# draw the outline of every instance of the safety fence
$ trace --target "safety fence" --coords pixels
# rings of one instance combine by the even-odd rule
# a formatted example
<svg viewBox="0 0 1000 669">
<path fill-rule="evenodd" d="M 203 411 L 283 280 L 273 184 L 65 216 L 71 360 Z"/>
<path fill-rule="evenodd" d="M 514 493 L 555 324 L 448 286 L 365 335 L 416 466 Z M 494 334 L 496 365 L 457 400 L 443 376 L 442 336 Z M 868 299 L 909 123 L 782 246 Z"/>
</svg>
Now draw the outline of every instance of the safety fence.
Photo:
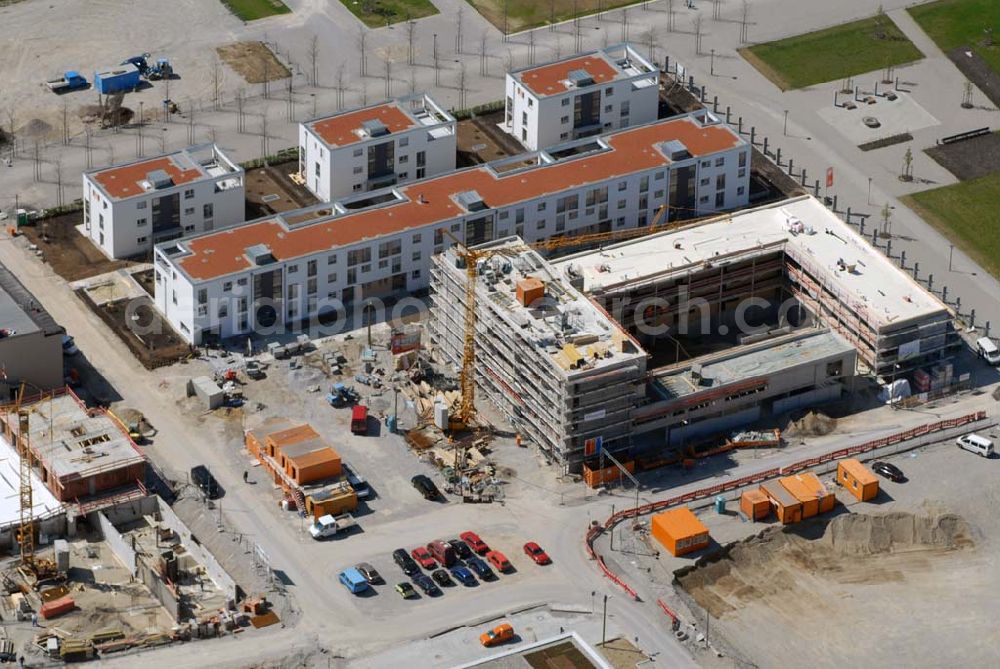
<svg viewBox="0 0 1000 669">
<path fill-rule="evenodd" d="M 769 469 L 725 482 L 640 506 L 624 509 L 613 514 L 602 524 L 595 520 L 588 529 L 585 539 L 587 552 L 607 577 L 637 601 L 640 599 L 635 590 L 618 575 L 610 570 L 602 557 L 594 548 L 593 543 L 599 535 L 611 530 L 623 520 L 644 515 L 681 504 L 722 494 L 768 479 L 793 473 L 825 463 L 916 439 L 924 436 L 986 419 L 986 411 L 980 411 L 959 417 L 922 425 L 911 429 L 831 452 L 782 467 Z"/>
</svg>

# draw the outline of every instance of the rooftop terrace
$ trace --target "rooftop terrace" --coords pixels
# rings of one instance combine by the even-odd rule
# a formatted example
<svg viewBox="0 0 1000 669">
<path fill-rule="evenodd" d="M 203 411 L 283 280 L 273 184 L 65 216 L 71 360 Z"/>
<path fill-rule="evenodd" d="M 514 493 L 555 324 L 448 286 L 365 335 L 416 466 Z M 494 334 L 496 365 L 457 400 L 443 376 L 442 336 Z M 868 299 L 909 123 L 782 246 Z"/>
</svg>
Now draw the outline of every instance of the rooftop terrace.
<svg viewBox="0 0 1000 669">
<path fill-rule="evenodd" d="M 532 66 L 512 71 L 510 75 L 539 97 L 563 93 L 572 89 L 607 83 L 655 71 L 653 67 L 635 52 L 624 45 L 616 45 L 608 48 L 542 65 Z"/>
<path fill-rule="evenodd" d="M 84 173 L 112 200 L 125 199 L 156 190 L 217 178 L 224 175 L 239 172 L 240 168 L 231 162 L 214 146 L 209 144 L 191 147 L 168 154 L 124 164 L 96 169 Z"/>
<path fill-rule="evenodd" d="M 341 147 L 421 127 L 432 127 L 455 120 L 428 97 L 421 94 L 396 99 L 355 110 L 350 110 L 308 121 L 305 125 L 310 129 L 329 147 Z"/>
</svg>

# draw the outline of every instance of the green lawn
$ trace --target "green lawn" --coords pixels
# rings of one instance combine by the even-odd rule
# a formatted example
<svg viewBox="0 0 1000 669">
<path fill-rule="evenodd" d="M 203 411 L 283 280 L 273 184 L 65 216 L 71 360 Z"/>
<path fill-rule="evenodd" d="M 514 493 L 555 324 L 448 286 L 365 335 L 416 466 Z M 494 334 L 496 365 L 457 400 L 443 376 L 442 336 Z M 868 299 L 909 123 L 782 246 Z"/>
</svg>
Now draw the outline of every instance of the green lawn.
<svg viewBox="0 0 1000 669">
<path fill-rule="evenodd" d="M 924 56 L 903 34 L 888 16 L 882 15 L 880 19 L 882 26 L 880 36 L 875 17 L 865 19 L 778 41 L 761 44 L 741 50 L 744 57 L 781 89 L 788 90 L 841 79 L 920 59 Z"/>
<path fill-rule="evenodd" d="M 371 28 L 375 28 L 412 19 L 417 19 L 438 13 L 437 8 L 428 0 L 340 0 L 357 18 Z"/>
<path fill-rule="evenodd" d="M 914 194 L 905 198 L 906 202 L 929 223 L 936 227 L 985 269 L 1000 278 L 1000 238 L 997 234 L 996 223 L 996 212 L 1000 197 L 1000 173 L 995 173 L 978 179 Z"/>
<path fill-rule="evenodd" d="M 574 0 L 507 0 L 507 33 L 514 33 L 554 22 L 558 23 L 574 18 Z M 475 9 L 500 30 L 504 31 L 504 0 L 467 0 Z M 629 5 L 638 4 L 639 0 L 576 0 L 577 15 L 582 16 L 593 14 L 601 10 L 609 10 Z M 633 35 L 638 35 L 640 30 L 641 14 L 629 12 L 629 20 Z M 681 0 L 677 0 L 675 4 L 678 9 L 681 4 Z"/>
<path fill-rule="evenodd" d="M 909 8 L 911 16 L 942 50 L 947 51 L 957 47 L 969 46 L 993 68 L 996 72 L 1000 73 L 1000 2 L 996 0 L 941 0 L 933 3 Z M 987 46 L 983 43 L 987 37 L 985 30 L 992 27 L 997 45 Z"/>
<path fill-rule="evenodd" d="M 289 13 L 291 10 L 280 0 L 222 0 L 223 4 L 227 6 L 237 17 L 245 21 L 250 21 L 274 15 Z"/>
</svg>

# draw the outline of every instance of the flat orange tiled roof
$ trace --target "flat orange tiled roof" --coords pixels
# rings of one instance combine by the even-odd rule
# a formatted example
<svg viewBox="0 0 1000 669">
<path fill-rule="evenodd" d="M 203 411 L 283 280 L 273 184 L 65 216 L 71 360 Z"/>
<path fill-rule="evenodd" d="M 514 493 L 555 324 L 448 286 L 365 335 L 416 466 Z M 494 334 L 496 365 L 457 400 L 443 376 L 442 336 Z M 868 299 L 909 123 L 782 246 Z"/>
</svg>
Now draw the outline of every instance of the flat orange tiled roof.
<svg viewBox="0 0 1000 669">
<path fill-rule="evenodd" d="M 172 156 L 165 156 L 117 167 L 113 167 L 92 174 L 92 179 L 101 185 L 112 198 L 126 198 L 146 192 L 138 183 L 146 179 L 148 173 L 157 170 L 164 170 L 172 179 L 175 186 L 194 181 L 205 176 L 201 168 L 182 169 L 176 165 Z"/>
<path fill-rule="evenodd" d="M 551 194 L 669 164 L 669 160 L 655 148 L 657 144 L 674 139 L 681 141 L 695 157 L 727 150 L 742 143 L 732 130 L 722 124 L 705 127 L 686 117 L 625 130 L 605 136 L 611 150 L 499 177 L 485 167 L 472 168 L 413 183 L 397 189 L 409 200 L 395 204 L 327 219 L 288 230 L 278 219 L 267 219 L 193 238 L 185 244 L 191 255 L 178 259 L 177 265 L 194 280 L 208 280 L 249 268 L 250 264 L 244 256 L 245 249 L 256 244 L 267 244 L 276 260 L 283 261 L 447 220 L 466 213 L 451 199 L 454 194 L 475 190 L 491 208 L 499 208 Z"/>
<path fill-rule="evenodd" d="M 387 103 L 380 105 L 360 110 L 336 115 L 311 123 L 310 127 L 330 146 L 345 146 L 362 140 L 355 131 L 362 127 L 363 122 L 375 120 L 381 121 L 388 128 L 390 133 L 405 131 L 417 126 L 416 121 L 395 103 Z"/>
<path fill-rule="evenodd" d="M 614 80 L 619 72 L 602 54 L 593 54 L 520 72 L 520 79 L 522 84 L 538 96 L 545 96 L 564 92 L 569 89 L 564 83 L 568 78 L 570 72 L 576 70 L 584 70 L 592 77 L 595 83 L 606 83 Z"/>
</svg>

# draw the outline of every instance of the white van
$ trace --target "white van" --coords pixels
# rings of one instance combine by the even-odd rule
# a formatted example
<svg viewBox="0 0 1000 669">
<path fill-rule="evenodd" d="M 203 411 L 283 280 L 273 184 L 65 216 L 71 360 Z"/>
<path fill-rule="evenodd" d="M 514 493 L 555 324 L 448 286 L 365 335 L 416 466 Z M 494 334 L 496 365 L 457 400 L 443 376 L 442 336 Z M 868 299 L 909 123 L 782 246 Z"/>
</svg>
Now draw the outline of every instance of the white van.
<svg viewBox="0 0 1000 669">
<path fill-rule="evenodd" d="M 1000 348 L 988 337 L 984 337 L 977 340 L 976 347 L 978 354 L 984 358 L 989 365 L 996 366 L 1000 365 Z"/>
<path fill-rule="evenodd" d="M 993 442 L 987 438 L 974 434 L 970 434 L 959 437 L 956 441 L 957 445 L 961 448 L 984 457 L 988 458 L 992 455 L 994 448 Z"/>
</svg>

